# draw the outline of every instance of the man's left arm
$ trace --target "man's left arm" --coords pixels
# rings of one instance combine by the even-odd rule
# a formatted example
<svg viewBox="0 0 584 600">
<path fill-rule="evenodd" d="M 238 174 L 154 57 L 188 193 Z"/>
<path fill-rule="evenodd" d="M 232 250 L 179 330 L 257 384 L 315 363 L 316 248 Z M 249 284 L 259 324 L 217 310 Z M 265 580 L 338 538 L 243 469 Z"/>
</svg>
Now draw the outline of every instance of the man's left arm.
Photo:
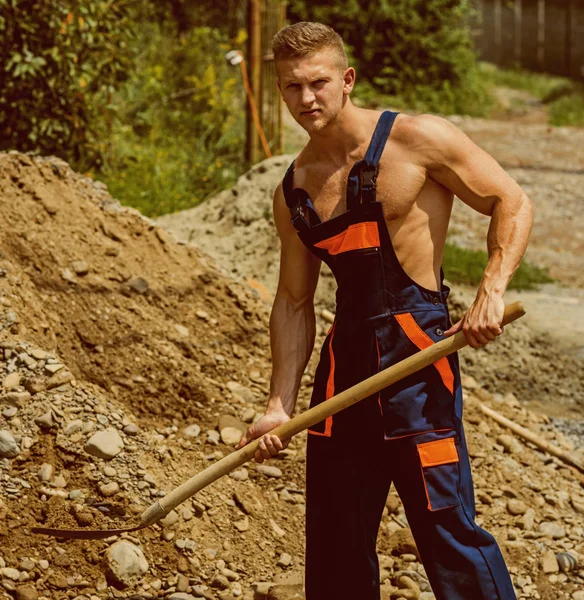
<svg viewBox="0 0 584 600">
<path fill-rule="evenodd" d="M 533 209 L 531 201 L 520 187 L 491 156 L 476 145 L 459 129 L 444 119 L 427 115 L 412 118 L 418 122 L 414 126 L 413 138 L 416 155 L 421 158 L 429 177 L 449 189 L 464 202 L 477 211 L 491 217 L 487 238 L 488 255 L 489 259 L 474 302 L 461 320 L 444 333 L 451 335 L 462 329 L 469 344 L 476 349 L 492 340 L 502 333 L 501 323 L 504 310 L 503 295 L 526 250 L 533 221 Z"/>
</svg>

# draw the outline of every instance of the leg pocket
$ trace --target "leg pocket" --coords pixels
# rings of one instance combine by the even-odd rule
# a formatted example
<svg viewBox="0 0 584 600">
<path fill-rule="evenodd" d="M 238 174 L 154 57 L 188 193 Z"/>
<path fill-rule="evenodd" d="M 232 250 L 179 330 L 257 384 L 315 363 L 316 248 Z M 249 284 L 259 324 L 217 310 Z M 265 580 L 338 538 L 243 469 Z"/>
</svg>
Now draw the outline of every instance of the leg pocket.
<svg viewBox="0 0 584 600">
<path fill-rule="evenodd" d="M 429 511 L 435 511 L 459 506 L 461 503 L 459 495 L 459 458 L 453 431 L 451 436 L 423 443 L 417 444 L 417 448 L 428 502 Z"/>
</svg>

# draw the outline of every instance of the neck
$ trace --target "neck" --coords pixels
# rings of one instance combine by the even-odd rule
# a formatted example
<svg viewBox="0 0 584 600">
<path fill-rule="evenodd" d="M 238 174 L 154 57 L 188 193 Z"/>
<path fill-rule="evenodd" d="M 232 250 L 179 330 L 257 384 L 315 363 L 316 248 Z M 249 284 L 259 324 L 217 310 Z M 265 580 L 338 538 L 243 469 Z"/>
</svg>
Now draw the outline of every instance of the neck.
<svg viewBox="0 0 584 600">
<path fill-rule="evenodd" d="M 364 127 L 368 111 L 358 108 L 348 100 L 345 104 L 333 122 L 326 126 L 323 130 L 309 134 L 312 150 L 320 156 L 326 155 L 331 161 L 343 163 L 363 145 L 369 142 L 367 135 L 368 127 Z"/>
</svg>

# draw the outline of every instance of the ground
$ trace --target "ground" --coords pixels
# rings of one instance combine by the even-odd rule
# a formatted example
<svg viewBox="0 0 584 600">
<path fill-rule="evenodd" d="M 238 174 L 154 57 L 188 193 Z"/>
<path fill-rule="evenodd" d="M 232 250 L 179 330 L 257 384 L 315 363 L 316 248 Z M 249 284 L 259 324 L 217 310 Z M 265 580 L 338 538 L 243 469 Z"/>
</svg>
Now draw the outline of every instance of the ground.
<svg viewBox="0 0 584 600">
<path fill-rule="evenodd" d="M 121 548 L 112 538 L 97 542 L 57 540 L 31 534 L 32 526 L 109 527 L 126 522 L 182 482 L 229 454 L 239 431 L 262 414 L 270 371 L 267 324 L 279 249 L 271 225 L 270 195 L 289 158 L 276 158 L 255 167 L 236 186 L 192 212 L 166 217 L 155 224 L 110 197 L 103 185 L 75 173 L 61 161 L 0 153 L 0 181 L 3 191 L 0 218 L 0 454 L 0 594 L 21 599 L 52 598 L 102 599 L 112 597 L 289 600 L 302 597 L 305 434 L 297 436 L 284 454 L 262 470 L 250 463 L 209 486 L 181 505 L 161 523 L 123 538 L 130 544 Z M 578 340 L 528 317 L 508 327 L 503 339 L 481 353 L 461 352 L 465 366 L 466 426 L 476 485 L 478 521 L 499 539 L 521 598 L 567 599 L 584 588 L 584 572 L 577 567 L 560 573 L 555 554 L 584 555 L 582 474 L 485 418 L 479 407 L 483 402 L 582 461 L 583 455 L 574 422 L 554 421 L 548 416 L 556 404 L 563 417 L 583 404 Z M 548 265 L 560 283 L 538 293 L 562 305 L 561 316 L 582 302 L 580 274 L 563 270 L 560 249 L 546 253 L 544 231 L 559 231 L 568 263 L 579 250 L 571 238 L 580 213 L 567 213 L 577 194 L 580 172 L 564 174 L 564 190 L 555 190 L 555 170 L 548 181 L 533 179 L 531 194 L 544 219 L 535 222 L 533 259 Z M 419 598 L 432 598 L 398 498 L 391 493 L 382 522 L 379 543 L 384 599 L 406 597 L 405 585 Z M 465 244 L 478 244 L 484 224 L 457 210 L 454 225 Z M 334 310 L 331 277 L 324 274 L 318 298 L 318 309 Z M 314 357 L 304 376 L 298 409 L 307 408 L 315 366 Z M 457 315 L 472 297 L 468 290 L 455 290 L 451 307 Z M 472 121 L 464 125 L 471 135 L 479 135 L 484 123 Z M 329 323 L 319 317 L 318 346 Z M 109 431 L 109 448 L 93 436 Z M 507 133 L 500 143 L 504 149 L 518 136 Z M 540 307 L 539 296 L 524 297 Z M 559 129 L 558 140 L 569 140 Z"/>
</svg>

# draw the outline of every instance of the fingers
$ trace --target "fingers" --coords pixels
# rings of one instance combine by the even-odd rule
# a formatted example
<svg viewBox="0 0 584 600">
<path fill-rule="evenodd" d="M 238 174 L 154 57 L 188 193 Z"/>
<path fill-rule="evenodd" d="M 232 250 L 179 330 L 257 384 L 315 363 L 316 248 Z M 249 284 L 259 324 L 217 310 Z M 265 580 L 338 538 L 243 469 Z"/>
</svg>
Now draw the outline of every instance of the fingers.
<svg viewBox="0 0 584 600">
<path fill-rule="evenodd" d="M 255 461 L 261 464 L 266 460 L 275 456 L 288 445 L 288 441 L 285 445 L 277 436 L 271 435 L 265 435 L 260 440 L 258 444 L 258 449 L 254 455 Z"/>
<path fill-rule="evenodd" d="M 243 447 L 248 444 L 251 440 L 255 438 L 255 429 L 254 425 L 251 425 L 248 429 L 247 431 L 242 437 L 240 441 L 234 448 L 239 449 Z"/>
<path fill-rule="evenodd" d="M 444 332 L 444 336 L 447 337 L 454 335 L 456 333 L 461 330 L 463 323 L 463 319 L 461 319 L 447 330 Z"/>
<path fill-rule="evenodd" d="M 467 321 L 463 326 L 463 331 L 466 339 L 469 345 L 474 348 L 479 348 L 496 339 L 504 330 L 497 324 L 485 325 L 487 324 L 472 324 Z"/>
</svg>

